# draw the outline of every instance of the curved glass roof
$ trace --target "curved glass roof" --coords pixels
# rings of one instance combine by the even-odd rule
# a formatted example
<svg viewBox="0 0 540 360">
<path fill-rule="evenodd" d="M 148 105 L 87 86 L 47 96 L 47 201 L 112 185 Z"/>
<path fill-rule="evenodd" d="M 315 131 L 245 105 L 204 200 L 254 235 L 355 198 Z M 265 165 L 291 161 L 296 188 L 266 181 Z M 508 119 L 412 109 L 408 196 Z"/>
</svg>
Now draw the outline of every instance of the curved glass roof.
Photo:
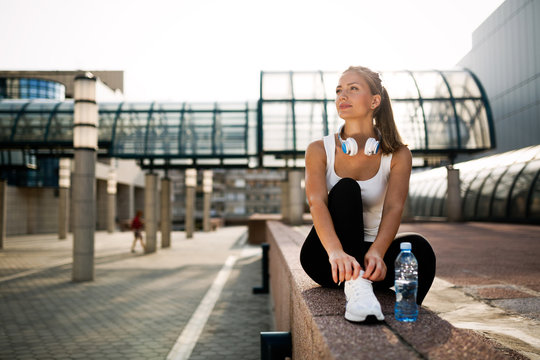
<svg viewBox="0 0 540 360">
<path fill-rule="evenodd" d="M 293 158 L 293 166 L 303 166 L 303 157 L 308 143 L 338 129 L 341 121 L 337 115 L 335 105 L 335 89 L 339 76 L 337 72 L 264 72 L 260 74 L 260 98 L 258 104 L 240 103 L 203 103 L 142 102 L 99 103 L 99 155 L 112 157 L 144 159 L 143 163 L 193 166 L 199 164 L 257 166 L 289 166 L 288 159 Z M 494 135 L 489 104 L 480 84 L 471 71 L 399 71 L 382 73 L 383 80 L 391 98 L 396 123 L 403 138 L 413 153 L 426 155 L 433 154 L 452 156 L 457 153 L 481 151 L 494 147 Z M 31 100 L 0 100 L 0 149 L 29 149 L 38 155 L 69 156 L 72 152 L 73 100 L 61 101 L 35 99 Z"/>
<path fill-rule="evenodd" d="M 495 140 L 492 117 L 488 101 L 480 83 L 473 73 L 465 69 L 445 71 L 395 71 L 381 72 L 381 77 L 391 99 L 396 124 L 404 141 L 414 153 L 425 154 L 443 154 L 481 151 L 495 147 Z M 342 122 L 338 117 L 335 106 L 335 89 L 341 73 L 320 71 L 304 72 L 263 72 L 261 74 L 260 96 L 263 125 L 262 148 L 265 153 L 291 153 L 302 155 L 310 142 L 338 129 Z"/>
<path fill-rule="evenodd" d="M 464 220 L 517 221 L 540 223 L 540 145 L 537 145 L 456 164 L 454 167 L 460 170 L 462 206 Z M 447 171 L 445 167 L 439 167 L 428 171 L 413 173 L 410 180 L 409 197 L 411 211 L 414 216 L 443 217 L 447 215 L 445 206 L 447 193 Z"/>
<path fill-rule="evenodd" d="M 224 159 L 240 159 L 240 162 L 229 160 L 231 164 L 244 164 L 256 153 L 255 143 L 256 109 L 247 103 L 227 104 L 210 103 L 206 104 L 153 102 L 149 103 L 103 103 L 98 103 L 99 111 L 99 154 L 110 157 L 152 159 L 158 163 L 163 159 L 170 159 L 170 163 L 174 163 L 174 159 L 190 159 L 189 165 L 194 162 L 204 163 L 207 159 L 220 160 L 211 162 L 219 166 Z M 0 102 L 0 140 L 2 148 L 31 148 L 40 149 L 43 154 L 50 153 L 68 155 L 72 152 L 73 99 L 59 102 L 47 100 L 12 100 Z M 179 164 L 187 163 L 179 160 Z"/>
</svg>

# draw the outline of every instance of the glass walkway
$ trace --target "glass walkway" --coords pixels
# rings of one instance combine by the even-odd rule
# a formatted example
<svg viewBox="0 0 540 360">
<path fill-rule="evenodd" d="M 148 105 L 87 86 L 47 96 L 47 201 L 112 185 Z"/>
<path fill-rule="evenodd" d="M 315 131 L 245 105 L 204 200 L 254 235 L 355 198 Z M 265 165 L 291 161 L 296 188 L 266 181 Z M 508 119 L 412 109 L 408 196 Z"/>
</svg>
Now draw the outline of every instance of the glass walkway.
<svg viewBox="0 0 540 360">
<path fill-rule="evenodd" d="M 308 143 L 336 130 L 340 124 L 335 107 L 335 89 L 339 76 L 338 72 L 264 72 L 260 73 L 260 95 L 257 103 L 194 103 L 146 102 L 99 103 L 99 156 L 139 159 L 143 167 L 281 167 L 303 166 L 303 156 Z M 381 72 L 382 78 L 391 98 L 396 124 L 404 140 L 416 156 L 445 156 L 451 159 L 458 153 L 483 151 L 495 147 L 492 117 L 488 100 L 477 78 L 468 70 L 445 71 L 407 71 Z M 23 153 L 18 157 L 39 156 L 72 156 L 73 100 L 36 100 L 0 100 L 0 150 Z"/>
</svg>

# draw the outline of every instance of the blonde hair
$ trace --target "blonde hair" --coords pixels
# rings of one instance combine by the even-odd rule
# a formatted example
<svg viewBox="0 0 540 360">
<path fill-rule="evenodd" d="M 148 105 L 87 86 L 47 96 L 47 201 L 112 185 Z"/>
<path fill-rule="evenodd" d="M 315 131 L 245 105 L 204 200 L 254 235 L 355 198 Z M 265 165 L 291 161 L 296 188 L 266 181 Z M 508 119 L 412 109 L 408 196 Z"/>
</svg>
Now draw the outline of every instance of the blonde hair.
<svg viewBox="0 0 540 360">
<path fill-rule="evenodd" d="M 353 71 L 362 76 L 369 86 L 371 94 L 375 95 L 377 94 L 381 96 L 381 101 L 378 107 L 374 111 L 373 115 L 375 120 L 374 125 L 381 133 L 381 139 L 380 143 L 381 149 L 384 154 L 394 153 L 398 148 L 404 144 L 395 124 L 391 103 L 386 89 L 382 84 L 379 74 L 366 67 L 360 66 L 351 66 L 342 73 Z"/>
</svg>

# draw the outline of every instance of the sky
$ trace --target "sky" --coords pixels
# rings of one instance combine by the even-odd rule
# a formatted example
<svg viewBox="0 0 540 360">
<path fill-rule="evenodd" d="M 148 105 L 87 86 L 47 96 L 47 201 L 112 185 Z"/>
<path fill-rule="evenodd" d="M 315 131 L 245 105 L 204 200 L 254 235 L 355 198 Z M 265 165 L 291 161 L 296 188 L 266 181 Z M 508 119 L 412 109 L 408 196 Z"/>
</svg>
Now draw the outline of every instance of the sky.
<svg viewBox="0 0 540 360">
<path fill-rule="evenodd" d="M 235 101 L 256 100 L 259 94 L 259 74 L 261 70 L 317 70 L 342 71 L 350 65 L 367 66 L 377 71 L 409 69 L 451 69 L 470 49 L 473 32 L 504 0 L 359 0 L 353 1 L 305 0 L 214 0 L 139 1 L 135 0 L 0 0 L 0 70 L 124 70 L 124 94 L 127 101 Z"/>
</svg>

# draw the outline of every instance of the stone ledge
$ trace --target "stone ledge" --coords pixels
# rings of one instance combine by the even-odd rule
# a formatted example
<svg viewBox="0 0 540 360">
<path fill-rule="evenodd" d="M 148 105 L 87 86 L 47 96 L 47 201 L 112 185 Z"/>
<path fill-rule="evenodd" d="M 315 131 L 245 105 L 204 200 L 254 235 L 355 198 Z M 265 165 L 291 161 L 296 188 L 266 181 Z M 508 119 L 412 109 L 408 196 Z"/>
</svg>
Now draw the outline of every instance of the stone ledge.
<svg viewBox="0 0 540 360">
<path fill-rule="evenodd" d="M 395 295 L 392 290 L 376 291 L 376 295 L 380 302 L 385 318 L 384 322 L 373 324 L 355 324 L 344 319 L 345 301 L 343 290 L 323 288 L 312 281 L 302 269 L 299 259 L 300 248 L 304 240 L 303 235 L 279 221 L 266 221 L 266 239 L 270 245 L 269 258 L 271 292 L 273 297 L 276 331 L 290 331 L 292 335 L 293 359 L 407 359 L 525 359 L 521 355 L 511 350 L 489 342 L 481 335 L 472 331 L 456 328 L 424 307 L 420 307 L 418 320 L 414 323 L 402 323 L 395 320 L 393 314 Z"/>
<path fill-rule="evenodd" d="M 255 213 L 249 217 L 247 222 L 248 228 L 248 238 L 247 242 L 250 244 L 259 244 L 267 242 L 266 239 L 266 221 L 281 221 L 286 223 L 281 214 L 263 214 Z M 311 214 L 305 212 L 302 217 L 302 224 L 311 224 L 312 222 Z"/>
</svg>

